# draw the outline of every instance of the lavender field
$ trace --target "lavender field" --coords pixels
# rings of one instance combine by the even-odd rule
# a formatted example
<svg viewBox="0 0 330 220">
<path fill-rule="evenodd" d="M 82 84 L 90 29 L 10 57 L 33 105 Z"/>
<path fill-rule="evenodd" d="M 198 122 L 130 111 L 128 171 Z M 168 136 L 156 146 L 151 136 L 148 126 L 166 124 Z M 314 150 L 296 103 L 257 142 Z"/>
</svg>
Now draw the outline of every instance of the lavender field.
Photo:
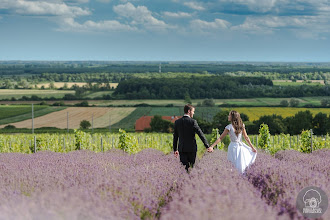
<svg viewBox="0 0 330 220">
<path fill-rule="evenodd" d="M 330 150 L 321 150 L 308 154 L 292 151 L 282 151 L 273 156 L 260 152 L 255 163 L 247 171 L 245 175 L 240 175 L 227 159 L 226 151 L 216 150 L 212 153 L 207 153 L 199 160 L 188 175 L 185 170 L 180 164 L 178 159 L 154 149 L 146 149 L 131 155 L 117 149 L 113 149 L 104 153 L 97 153 L 85 150 L 60 153 L 45 151 L 33 154 L 5 153 L 0 154 L 0 219 L 157 219 L 303 219 L 302 215 L 297 211 L 295 204 L 297 195 L 302 188 L 309 186 L 317 186 L 321 188 L 329 195 Z M 321 218 L 330 219 L 329 209 Z"/>
</svg>

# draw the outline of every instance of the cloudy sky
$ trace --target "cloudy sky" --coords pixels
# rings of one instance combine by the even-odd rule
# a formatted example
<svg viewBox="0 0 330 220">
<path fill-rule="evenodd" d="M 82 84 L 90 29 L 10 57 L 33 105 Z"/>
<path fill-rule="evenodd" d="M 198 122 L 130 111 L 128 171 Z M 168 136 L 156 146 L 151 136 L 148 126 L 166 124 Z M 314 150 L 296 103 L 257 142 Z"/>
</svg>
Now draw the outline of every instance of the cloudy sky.
<svg viewBox="0 0 330 220">
<path fill-rule="evenodd" d="M 102 60 L 125 61 L 269 61 L 330 62 L 330 0 L 181 0 L 0 0 L 0 60 Z"/>
</svg>

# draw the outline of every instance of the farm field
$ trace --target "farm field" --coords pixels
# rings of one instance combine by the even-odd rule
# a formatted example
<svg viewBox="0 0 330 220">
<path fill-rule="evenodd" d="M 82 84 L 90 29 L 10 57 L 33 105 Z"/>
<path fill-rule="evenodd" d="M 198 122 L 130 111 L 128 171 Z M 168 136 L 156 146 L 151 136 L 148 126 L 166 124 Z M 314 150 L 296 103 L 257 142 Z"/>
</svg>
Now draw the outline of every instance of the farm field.
<svg viewBox="0 0 330 220">
<path fill-rule="evenodd" d="M 94 128 L 104 127 L 109 126 L 110 120 L 112 125 L 118 122 L 135 110 L 135 108 L 120 108 L 90 107 L 70 107 L 63 110 L 51 113 L 34 119 L 34 128 L 49 127 L 63 128 L 67 128 L 67 113 L 69 113 L 69 128 L 79 128 L 81 120 L 89 120 L 92 124 L 92 115 L 94 118 Z M 32 123 L 31 119 L 9 124 L 16 126 L 14 127 L 18 128 L 32 128 Z M 2 128 L 6 125 L 1 125 L 0 128 Z"/>
<path fill-rule="evenodd" d="M 305 81 L 301 80 L 296 80 L 296 82 L 294 82 L 291 80 L 272 80 L 274 85 L 285 86 L 293 86 L 310 85 L 325 85 L 324 80 L 309 80 Z"/>
<path fill-rule="evenodd" d="M 89 83 L 83 82 L 54 82 L 54 86 L 57 88 L 62 88 L 66 83 L 67 85 L 67 87 L 70 88 L 75 85 L 79 86 L 80 87 L 87 85 Z M 50 83 L 41 83 L 36 85 L 38 86 L 36 87 L 41 88 L 43 85 L 44 87 L 45 88 L 49 88 Z M 110 87 L 112 87 L 116 88 L 118 85 L 118 83 L 110 83 Z M 97 83 L 92 83 L 93 85 Z"/>
<path fill-rule="evenodd" d="M 72 94 L 76 93 L 74 91 L 66 90 L 41 90 L 23 89 L 0 89 L 0 100 L 3 99 L 9 99 L 14 98 L 18 99 L 24 97 L 22 96 L 30 97 L 33 95 L 35 95 L 41 98 L 48 98 L 52 97 L 59 98 L 63 98 L 65 94 Z"/>
<path fill-rule="evenodd" d="M 329 195 L 329 174 L 323 171 L 329 170 L 330 150 L 318 150 L 308 157 L 299 152 L 285 152 L 274 157 L 265 153 L 260 152 L 255 163 L 247 171 L 246 176 L 240 175 L 227 159 L 227 152 L 220 150 L 216 150 L 212 153 L 207 153 L 197 161 L 189 176 L 180 164 L 179 159 L 154 149 L 146 149 L 131 155 L 117 149 L 113 149 L 104 153 L 96 153 L 89 151 L 75 151 L 65 154 L 46 151 L 29 155 L 12 153 L 0 154 L 1 168 L 0 177 L 0 219 L 21 219 L 28 216 L 32 219 L 79 219 L 82 215 L 88 219 L 205 219 L 216 219 L 220 216 L 224 219 L 303 219 L 302 215 L 295 206 L 297 195 L 303 188 L 314 185 L 319 186 Z M 329 209 L 321 218 L 330 219 Z"/>
<path fill-rule="evenodd" d="M 114 106 L 132 106 L 136 105 L 145 104 L 153 106 L 164 106 L 172 105 L 175 107 L 184 107 L 184 100 L 86 100 L 90 103 L 88 104 L 105 107 L 110 106 L 116 107 Z M 218 106 L 224 104 L 243 106 L 265 106 L 263 107 L 272 106 L 279 106 L 281 101 L 284 100 L 290 101 L 291 98 L 252 98 L 248 99 L 214 99 L 215 105 Z M 299 98 L 295 98 L 300 101 L 299 106 L 303 106 L 309 104 L 316 106 L 320 106 L 321 100 L 327 97 L 303 97 Z M 36 104 L 40 103 L 40 101 L 0 101 L 0 104 Z M 105 92 L 94 92 L 86 95 L 86 97 L 91 99 L 105 95 L 112 94 L 114 91 L 109 91 Z M 63 100 L 64 103 L 68 105 L 76 104 L 81 102 L 81 100 Z M 191 103 L 195 106 L 203 102 L 203 99 L 193 99 Z M 56 101 L 44 101 L 48 104 L 52 104 Z M 11 99 L 12 95 L 7 95 L 7 98 Z M 41 90 L 33 90 L 41 92 Z M 51 91 L 49 90 L 42 90 L 43 91 Z M 56 91 L 62 91 L 60 90 L 53 90 Z M 67 92 L 73 92 L 72 90 Z M 33 94 L 36 95 L 40 94 Z"/>
<path fill-rule="evenodd" d="M 92 114 L 94 114 L 94 128 L 101 128 L 109 126 L 109 121 L 112 128 L 117 129 L 121 128 L 130 130 L 134 130 L 136 120 L 144 115 L 149 116 L 159 115 L 164 116 L 178 116 L 183 115 L 183 107 L 46 107 L 38 105 L 35 105 L 35 128 L 48 127 L 67 128 L 67 112 L 69 112 L 69 128 L 79 128 L 80 121 L 85 120 L 92 122 Z M 302 108 L 280 107 L 235 107 L 231 108 L 225 107 L 196 107 L 195 116 L 203 119 L 207 121 L 212 121 L 215 114 L 220 111 L 225 110 L 235 110 L 241 113 L 248 115 L 250 121 L 258 120 L 261 116 L 274 114 L 281 115 L 283 118 L 293 116 L 300 111 L 304 111 L 309 110 L 314 115 L 320 112 L 330 114 L 330 108 Z M 31 128 L 31 106 L 23 106 L 17 108 L 26 110 L 21 112 L 14 106 L 9 105 L 7 108 L 11 115 L 2 114 L 2 119 L 0 119 L 0 128 L 3 128 L 7 124 L 12 124 L 18 128 Z M 13 111 L 9 110 L 13 107 Z M 4 106 L 0 106 L 4 109 Z"/>
<path fill-rule="evenodd" d="M 18 122 L 26 120 L 31 119 L 32 113 L 31 114 L 32 109 L 30 105 L 26 105 L 21 107 L 17 106 L 0 106 L 0 110 L 4 110 L 4 112 L 1 111 L 2 119 L 0 119 L 0 125 L 1 125 Z M 46 106 L 34 105 L 34 116 L 35 118 L 49 114 L 53 112 L 60 111 L 66 109 L 66 107 L 60 107 Z M 11 112 L 6 114 L 5 111 L 9 112 Z"/>
<path fill-rule="evenodd" d="M 15 116 L 22 115 L 27 113 L 31 113 L 31 109 L 32 109 L 30 105 L 0 105 L 0 112 L 1 112 L 0 116 L 0 120 L 7 118 L 13 117 Z M 34 110 L 37 111 L 48 108 L 48 106 L 46 106 L 36 105 L 35 107 L 34 105 Z"/>
<path fill-rule="evenodd" d="M 96 105 L 101 106 L 111 105 L 114 106 L 121 106 L 126 105 L 130 106 L 142 104 L 146 104 L 154 106 L 163 106 L 172 105 L 176 107 L 183 107 L 185 103 L 184 104 L 184 100 L 100 100 L 100 101 L 96 100 L 91 102 Z M 246 99 L 213 99 L 216 106 L 224 104 L 236 105 L 241 106 L 279 106 L 281 101 L 284 100 L 290 101 L 291 98 L 248 98 Z M 304 97 L 300 98 L 294 98 L 300 101 L 299 106 L 303 106 L 307 104 L 311 104 L 319 106 L 322 99 L 327 97 Z M 204 99 L 192 99 L 192 105 L 196 106 L 200 103 L 202 103 Z"/>
<path fill-rule="evenodd" d="M 320 112 L 327 114 L 330 114 L 330 108 L 301 108 L 281 107 L 237 107 L 233 108 L 223 108 L 221 109 L 233 110 L 233 109 L 241 113 L 247 114 L 249 118 L 250 122 L 258 119 L 262 116 L 275 114 L 280 115 L 284 118 L 286 117 L 293 116 L 298 112 L 300 111 L 304 111 L 308 110 L 314 115 Z"/>
<path fill-rule="evenodd" d="M 125 118 L 124 118 L 113 126 L 115 128 L 123 128 L 131 130 L 134 129 L 135 123 L 137 119 L 145 115 L 148 116 L 160 115 L 163 116 L 180 116 L 184 114 L 183 111 L 183 107 L 137 107 L 132 113 Z M 203 119 L 211 121 L 212 120 L 214 115 L 219 111 L 220 111 L 220 108 L 216 107 L 197 107 L 195 112 L 195 116 L 203 118 Z"/>
</svg>

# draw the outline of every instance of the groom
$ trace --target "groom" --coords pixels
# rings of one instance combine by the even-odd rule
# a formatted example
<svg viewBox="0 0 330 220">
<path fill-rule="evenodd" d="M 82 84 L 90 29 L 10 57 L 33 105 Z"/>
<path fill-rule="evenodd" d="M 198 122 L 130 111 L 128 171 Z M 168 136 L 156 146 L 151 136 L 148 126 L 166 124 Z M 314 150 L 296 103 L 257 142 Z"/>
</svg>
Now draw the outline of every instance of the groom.
<svg viewBox="0 0 330 220">
<path fill-rule="evenodd" d="M 196 108 L 189 104 L 184 106 L 184 113 L 185 113 L 183 117 L 175 121 L 174 127 L 173 142 L 173 148 L 175 157 L 180 156 L 180 162 L 184 165 L 186 170 L 188 171 L 189 166 L 193 167 L 196 157 L 197 150 L 197 146 L 195 136 L 196 132 L 204 144 L 206 148 L 209 148 L 209 145 L 203 133 L 198 125 L 197 121 L 193 119 L 193 116 Z M 179 140 L 179 146 L 178 143 L 178 138 Z"/>
</svg>

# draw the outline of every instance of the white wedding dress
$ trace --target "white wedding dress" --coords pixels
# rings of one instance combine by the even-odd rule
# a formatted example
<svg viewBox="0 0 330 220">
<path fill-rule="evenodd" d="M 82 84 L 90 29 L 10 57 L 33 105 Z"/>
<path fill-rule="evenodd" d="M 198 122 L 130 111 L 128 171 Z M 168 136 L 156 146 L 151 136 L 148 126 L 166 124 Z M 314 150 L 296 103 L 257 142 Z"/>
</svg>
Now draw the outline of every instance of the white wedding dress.
<svg viewBox="0 0 330 220">
<path fill-rule="evenodd" d="M 236 135 L 235 130 L 232 125 L 233 124 L 230 124 L 225 127 L 225 129 L 229 130 L 230 138 L 231 142 L 228 147 L 228 154 L 227 156 L 228 160 L 232 162 L 234 166 L 238 169 L 240 173 L 244 173 L 245 169 L 249 166 L 255 161 L 257 153 L 253 152 L 251 148 L 244 143 L 242 141 L 242 132 L 240 132 L 238 136 Z"/>
</svg>

